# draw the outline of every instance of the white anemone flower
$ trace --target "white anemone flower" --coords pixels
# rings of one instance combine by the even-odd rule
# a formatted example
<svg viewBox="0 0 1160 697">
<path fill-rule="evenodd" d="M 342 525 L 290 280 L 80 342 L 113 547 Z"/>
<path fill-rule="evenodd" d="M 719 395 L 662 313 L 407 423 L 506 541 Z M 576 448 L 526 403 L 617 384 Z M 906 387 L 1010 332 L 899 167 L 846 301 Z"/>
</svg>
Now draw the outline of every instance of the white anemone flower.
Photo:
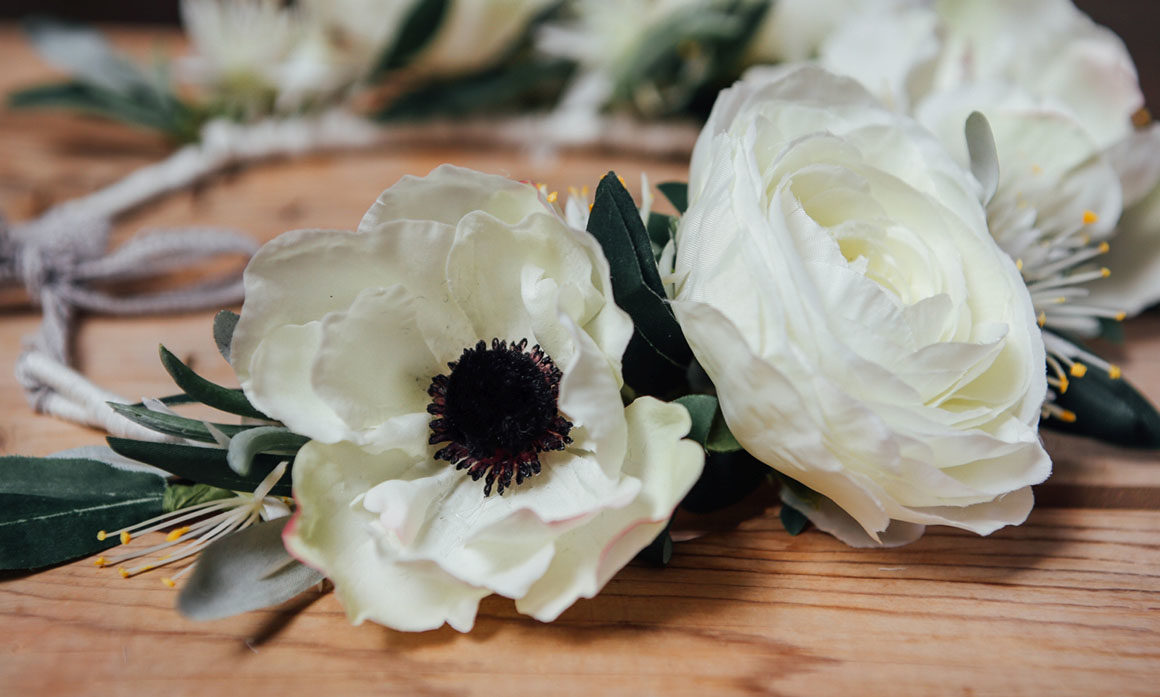
<svg viewBox="0 0 1160 697">
<path fill-rule="evenodd" d="M 354 232 L 307 230 L 287 233 L 259 249 L 245 273 L 246 299 L 231 345 L 231 361 L 252 404 L 312 440 L 299 451 L 292 470 L 298 513 L 285 532 L 287 550 L 331 579 L 352 622 L 369 619 L 401 630 L 426 630 L 448 624 L 464 632 L 473 625 L 479 599 L 493 593 L 515 599 L 518 611 L 550 622 L 579 598 L 591 597 L 664 528 L 672 512 L 700 474 L 704 450 L 685 439 L 691 420 L 684 407 L 643 397 L 623 406 L 620 359 L 633 331 L 632 321 L 613 303 L 609 267 L 594 237 L 569 225 L 534 185 L 443 165 L 424 178 L 406 177 L 382 194 Z"/>
</svg>

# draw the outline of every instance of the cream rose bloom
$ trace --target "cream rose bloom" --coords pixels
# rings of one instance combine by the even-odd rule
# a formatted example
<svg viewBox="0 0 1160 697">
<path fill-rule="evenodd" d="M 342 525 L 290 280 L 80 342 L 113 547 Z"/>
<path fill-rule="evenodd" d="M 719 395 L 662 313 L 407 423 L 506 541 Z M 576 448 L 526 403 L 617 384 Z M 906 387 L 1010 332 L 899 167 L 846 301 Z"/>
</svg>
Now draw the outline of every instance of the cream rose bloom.
<svg viewBox="0 0 1160 697">
<path fill-rule="evenodd" d="M 836 506 L 807 508 L 806 513 L 850 543 L 904 542 L 917 536 L 925 524 L 947 524 L 983 534 L 1024 520 L 1033 503 L 1030 485 L 1044 481 L 1051 468 L 1036 431 L 1045 390 L 1044 349 L 1027 291 L 1014 265 L 989 236 L 977 182 L 948 156 L 936 139 L 912 121 L 884 107 L 856 83 L 807 66 L 739 84 L 721 94 L 695 148 L 690 175 L 690 205 L 677 233 L 675 312 L 700 363 L 714 382 L 726 421 L 745 449 L 778 471 L 830 499 Z"/>
<path fill-rule="evenodd" d="M 691 423 L 685 408 L 645 397 L 623 407 L 620 359 L 633 330 L 631 320 L 612 301 L 608 265 L 593 237 L 569 227 L 533 186 L 445 165 L 424 178 L 406 177 L 382 194 L 354 232 L 307 230 L 287 233 L 261 248 L 245 272 L 246 299 L 232 344 L 232 361 L 245 392 L 256 407 L 313 440 L 300 450 L 292 469 L 298 513 L 284 537 L 288 550 L 329 577 L 353 623 L 369 619 L 401 630 L 426 630 L 447 623 L 463 632 L 471 628 L 479 599 L 494 592 L 517 600 L 518 611 L 549 622 L 580 597 L 591 597 L 662 530 L 674 508 L 698 477 L 704 460 L 700 446 L 683 439 Z"/>
</svg>

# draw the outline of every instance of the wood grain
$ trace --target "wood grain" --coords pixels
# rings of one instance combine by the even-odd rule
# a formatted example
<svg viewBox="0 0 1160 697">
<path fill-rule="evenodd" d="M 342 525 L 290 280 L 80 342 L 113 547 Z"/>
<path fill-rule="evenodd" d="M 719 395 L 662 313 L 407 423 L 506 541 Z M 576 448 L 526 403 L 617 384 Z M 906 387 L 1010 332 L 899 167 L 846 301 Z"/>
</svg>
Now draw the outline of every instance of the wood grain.
<svg viewBox="0 0 1160 697">
<path fill-rule="evenodd" d="M 580 602 L 550 626 L 519 616 L 506 598 L 486 599 L 475 630 L 464 636 L 448 629 L 411 636 L 371 625 L 350 627 L 332 594 L 311 593 L 278 609 L 201 625 L 184 620 L 173 611 L 174 593 L 149 574 L 126 580 L 83 561 L 33 575 L 8 574 L 0 582 L 0 693 L 16 695 L 266 694 L 519 695 L 1043 695 L 1156 695 L 1160 690 L 1160 477 L 1156 457 L 1047 434 L 1057 472 L 1037 493 L 1042 504 L 1024 526 L 983 538 L 938 528 L 907 549 L 882 551 L 852 550 L 813 530 L 793 539 L 782 531 L 769 492 L 761 492 L 739 509 L 741 519 L 685 517 L 683 525 L 706 534 L 679 545 L 670 569 L 629 566 L 596 599 Z M 553 188 L 593 183 L 608 168 L 616 168 L 634 187 L 642 170 L 655 182 L 685 176 L 683 162 L 629 159 L 612 153 L 573 153 L 552 161 L 532 161 L 519 152 L 447 147 L 315 156 L 236 172 L 147 207 L 118 224 L 119 240 L 143 227 L 196 223 L 236 227 L 265 240 L 292 227 L 352 227 L 378 193 L 405 173 L 423 173 L 443 161 L 545 182 Z M 14 220 L 32 215 L 53 201 L 76 196 L 164 154 L 165 144 L 146 134 L 64 115 L 1 113 L 0 118 L 0 207 Z M 161 341 L 213 379 L 230 381 L 229 368 L 215 354 L 208 312 L 168 318 L 83 320 L 76 346 L 80 367 L 105 385 L 129 397 L 169 393 L 171 386 L 155 356 Z M 0 453 L 42 454 L 101 440 L 98 433 L 31 414 L 9 372 L 23 336 L 34 331 L 39 317 L 19 293 L 0 296 Z M 1160 396 L 1160 319 L 1152 315 L 1128 323 L 1129 344 L 1115 358 L 1145 394 Z M 11 28 L 0 28 L 0 91 L 47 76 Z M 131 50 L 147 52 L 156 34 L 120 30 L 116 40 Z"/>
</svg>

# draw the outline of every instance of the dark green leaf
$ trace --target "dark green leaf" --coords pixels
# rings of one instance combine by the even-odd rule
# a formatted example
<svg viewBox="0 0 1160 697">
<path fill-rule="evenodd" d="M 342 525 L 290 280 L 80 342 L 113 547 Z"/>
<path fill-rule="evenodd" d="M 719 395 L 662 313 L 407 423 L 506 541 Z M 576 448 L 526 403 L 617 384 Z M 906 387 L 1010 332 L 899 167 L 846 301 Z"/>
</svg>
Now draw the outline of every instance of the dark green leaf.
<svg viewBox="0 0 1160 697">
<path fill-rule="evenodd" d="M 74 81 L 70 82 L 35 86 L 9 93 L 8 104 L 13 109 L 32 108 L 60 108 L 73 110 L 161 132 L 180 142 L 191 142 L 197 138 L 203 116 L 191 107 L 175 97 L 155 94 L 139 89 L 129 94 L 124 94 L 86 83 Z"/>
<path fill-rule="evenodd" d="M 615 302 L 631 316 L 635 326 L 634 336 L 624 359 L 625 380 L 637 393 L 663 395 L 683 380 L 686 368 L 692 359 L 692 353 L 666 300 L 648 233 L 640 219 L 639 212 L 631 196 L 611 171 L 598 184 L 587 230 L 596 238 L 609 262 Z"/>
<path fill-rule="evenodd" d="M 689 394 L 673 400 L 686 408 L 689 412 L 693 423 L 688 438 L 702 444 L 708 451 L 725 453 L 739 451 L 743 448 L 735 439 L 724 420 L 716 396 L 702 394 Z"/>
<path fill-rule="evenodd" d="M 1160 448 L 1160 416 L 1155 407 L 1123 378 L 1113 378 L 1105 371 L 1094 365 L 1088 365 L 1084 377 L 1071 377 L 1067 391 L 1057 396 L 1055 404 L 1075 415 L 1074 422 L 1069 423 L 1059 418 L 1047 418 L 1042 423 L 1046 428 L 1093 438 L 1121 446 L 1152 449 Z"/>
<path fill-rule="evenodd" d="M 1100 327 L 1099 338 L 1117 345 L 1122 345 L 1126 342 L 1124 331 L 1123 322 L 1112 318 L 1099 318 Z"/>
<path fill-rule="evenodd" d="M 479 112 L 518 111 L 553 101 L 576 68 L 573 62 L 559 60 L 534 60 L 513 64 L 506 64 L 470 75 L 443 80 L 425 80 L 395 99 L 374 117 L 385 122 L 419 121 L 441 116 L 462 116 Z"/>
<path fill-rule="evenodd" d="M 244 477 L 230 470 L 226 451 L 222 449 L 164 443 L 157 443 L 110 437 L 106 441 L 115 452 L 131 459 L 158 467 L 180 478 L 233 491 L 253 491 L 262 480 L 282 461 L 289 458 L 264 455 L 255 458 L 250 473 Z M 291 484 L 289 476 L 285 476 L 271 489 L 271 494 L 281 496 L 291 496 Z"/>
<path fill-rule="evenodd" d="M 670 563 L 673 552 L 673 541 L 670 532 L 671 520 L 655 539 L 637 554 L 637 560 L 650 565 L 663 568 Z"/>
<path fill-rule="evenodd" d="M 281 427 L 259 427 L 239 434 L 231 439 L 227 453 L 227 462 L 232 470 L 242 476 L 249 474 L 253 460 L 259 453 L 270 452 L 293 455 L 310 440 Z"/>
<path fill-rule="evenodd" d="M 120 470 L 96 460 L 67 458 L 41 458 L 9 456 L 0 458 L 0 569 L 28 569 L 46 566 L 86 556 L 117 544 L 118 539 L 97 540 L 97 532 L 103 529 L 116 530 L 161 514 L 165 480 L 152 474 Z"/>
<path fill-rule="evenodd" d="M 650 212 L 647 225 L 647 230 L 652 246 L 654 257 L 658 259 L 664 248 L 672 238 L 673 231 L 675 230 L 676 218 L 672 216 Z"/>
<path fill-rule="evenodd" d="M 809 519 L 802 513 L 795 508 L 783 503 L 779 516 L 781 522 L 786 531 L 792 536 L 797 536 L 807 528 L 809 524 Z"/>
<path fill-rule="evenodd" d="M 220 353 L 228 363 L 230 360 L 230 349 L 232 342 L 233 333 L 240 318 L 238 314 L 228 310 L 222 310 L 215 315 L 213 326 L 213 333 L 216 345 Z"/>
<path fill-rule="evenodd" d="M 177 609 L 187 617 L 197 620 L 213 620 L 268 607 L 290 600 L 323 580 L 322 574 L 298 562 L 287 553 L 282 542 L 282 532 L 290 519 L 282 518 L 251 526 L 214 542 L 200 555 L 191 578 L 178 597 Z"/>
<path fill-rule="evenodd" d="M 378 78 L 387 72 L 406 66 L 435 35 L 443 21 L 447 10 L 448 0 L 418 0 L 402 23 L 392 44 L 386 48 L 371 76 L 372 80 Z"/>
<path fill-rule="evenodd" d="M 109 402 L 109 406 L 115 411 L 138 424 L 160 433 L 207 443 L 215 443 L 216 441 L 203 421 L 150 410 L 142 405 L 131 405 Z M 231 437 L 257 427 L 215 423 L 214 426 L 227 436 Z"/>
<path fill-rule="evenodd" d="M 222 387 L 198 375 L 162 345 L 159 353 L 163 365 L 178 387 L 199 402 L 226 412 L 252 418 L 265 419 L 269 418 L 251 405 L 241 390 Z"/>
<path fill-rule="evenodd" d="M 164 493 L 163 502 L 164 512 L 168 513 L 199 504 L 235 497 L 235 493 L 227 490 L 202 484 L 187 485 L 183 484 L 171 484 Z"/>
<path fill-rule="evenodd" d="M 716 397 L 710 395 L 696 394 L 689 394 L 673 400 L 687 409 L 693 422 L 687 438 L 704 446 L 708 440 L 711 426 L 718 409 L 718 401 Z"/>
<path fill-rule="evenodd" d="M 770 474 L 771 468 L 743 451 L 735 452 L 707 452 L 705 467 L 699 479 L 682 502 L 681 507 L 693 513 L 708 513 L 726 508 L 739 502 L 754 491 Z"/>
<path fill-rule="evenodd" d="M 680 214 L 684 214 L 687 209 L 688 205 L 687 191 L 688 187 L 687 183 L 681 182 L 666 182 L 658 185 L 657 188 L 675 208 Z"/>
</svg>

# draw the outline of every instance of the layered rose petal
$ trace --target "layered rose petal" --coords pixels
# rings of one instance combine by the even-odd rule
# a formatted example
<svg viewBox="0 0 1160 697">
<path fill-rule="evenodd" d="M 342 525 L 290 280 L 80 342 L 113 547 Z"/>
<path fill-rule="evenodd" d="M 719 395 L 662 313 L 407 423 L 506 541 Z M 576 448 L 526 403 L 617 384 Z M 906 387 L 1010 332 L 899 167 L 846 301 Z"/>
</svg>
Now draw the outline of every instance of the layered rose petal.
<svg viewBox="0 0 1160 697">
<path fill-rule="evenodd" d="M 983 534 L 1024 519 L 1031 500 L 1021 491 L 1047 477 L 1051 467 L 1035 430 L 1045 390 L 1043 346 L 1027 292 L 1015 266 L 990 237 L 974 180 L 921 127 L 879 105 L 858 84 L 807 68 L 766 72 L 725 92 L 698 143 L 692 171 L 692 200 L 678 232 L 675 274 L 680 279 L 674 308 L 696 356 L 714 382 L 727 423 L 748 452 L 831 500 L 875 539 L 895 522 L 954 525 Z"/>
</svg>

